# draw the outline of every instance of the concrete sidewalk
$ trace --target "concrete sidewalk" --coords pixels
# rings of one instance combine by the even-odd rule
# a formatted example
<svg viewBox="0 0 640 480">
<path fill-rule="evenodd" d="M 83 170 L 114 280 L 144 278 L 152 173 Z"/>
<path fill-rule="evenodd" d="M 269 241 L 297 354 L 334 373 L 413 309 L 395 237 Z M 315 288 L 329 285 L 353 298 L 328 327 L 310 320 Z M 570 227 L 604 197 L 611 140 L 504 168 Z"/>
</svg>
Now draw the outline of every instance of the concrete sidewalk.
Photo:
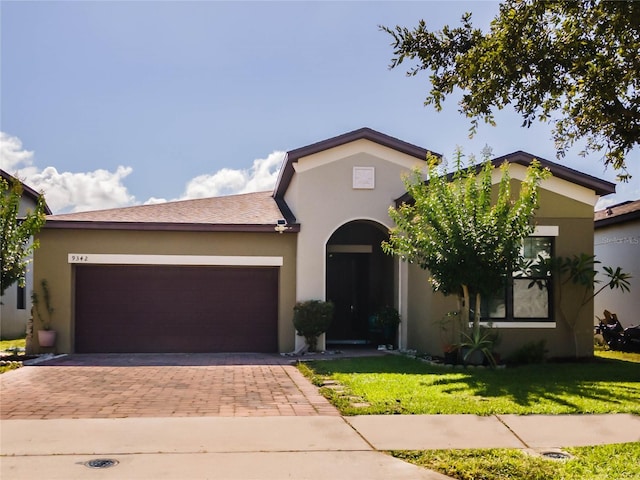
<svg viewBox="0 0 640 480">
<path fill-rule="evenodd" d="M 445 480 L 449 477 L 414 466 L 375 450 L 340 416 L 286 417 L 212 417 L 26 420 L 6 420 L 2 422 L 1 442 L 2 450 L 0 477 L 13 480 L 38 478 L 57 479 L 176 479 L 272 480 L 285 478 L 331 480 L 364 478 L 374 480 L 392 479 Z M 95 458 L 116 459 L 119 465 L 101 470 L 88 469 L 83 463 Z"/>
<path fill-rule="evenodd" d="M 629 414 L 607 414 L 603 415 L 500 415 L 486 416 L 464 415 L 382 415 L 345 417 L 345 420 L 377 450 L 414 450 L 484 448 L 512 448 L 542 450 L 574 446 L 583 446 L 635 442 L 640 441 L 640 417 Z"/>
<path fill-rule="evenodd" d="M 3 420 L 1 435 L 0 478 L 99 479 L 278 479 L 285 478 L 308 479 L 412 479 L 441 480 L 447 477 L 400 461 L 379 451 L 393 449 L 436 449 L 505 447 L 538 450 L 575 446 L 640 441 L 640 416 L 618 415 L 535 416 L 504 415 L 485 417 L 466 415 L 370 416 L 345 417 L 331 416 L 299 417 L 212 417 L 23 420 Z M 120 462 L 116 466 L 100 470 L 90 469 L 82 463 L 95 458 L 111 458 Z"/>
</svg>

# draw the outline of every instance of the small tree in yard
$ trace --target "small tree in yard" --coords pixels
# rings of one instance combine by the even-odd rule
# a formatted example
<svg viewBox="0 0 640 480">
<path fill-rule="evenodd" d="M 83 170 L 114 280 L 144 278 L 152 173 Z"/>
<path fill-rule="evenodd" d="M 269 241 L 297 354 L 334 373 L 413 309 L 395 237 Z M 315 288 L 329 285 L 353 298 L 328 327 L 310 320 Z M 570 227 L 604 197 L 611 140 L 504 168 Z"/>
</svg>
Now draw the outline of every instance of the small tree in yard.
<svg viewBox="0 0 640 480">
<path fill-rule="evenodd" d="M 44 197 L 39 195 L 35 210 L 28 212 L 24 219 L 18 218 L 20 202 L 22 197 L 23 189 L 21 182 L 16 179 L 9 184 L 4 178 L 0 178 L 0 296 L 4 294 L 5 290 L 17 281 L 23 287 L 27 266 L 30 261 L 29 257 L 38 245 L 38 241 L 32 241 L 32 237 L 38 232 L 45 222 L 45 204 Z"/>
<path fill-rule="evenodd" d="M 461 314 L 464 326 L 469 324 L 470 299 L 475 296 L 475 303 L 472 336 L 478 337 L 482 295 L 492 295 L 503 285 L 506 278 L 520 263 L 522 240 L 533 232 L 533 217 L 538 205 L 538 188 L 541 181 L 551 174 L 536 161 L 532 162 L 523 181 L 518 195 L 512 194 L 507 162 L 501 166 L 502 176 L 497 189 L 497 199 L 492 202 L 492 174 L 494 167 L 487 157 L 479 170 L 474 166 L 462 167 L 462 152 L 458 149 L 455 155 L 456 171 L 449 177 L 438 166 L 438 158 L 428 155 L 428 180 L 424 182 L 418 170 L 404 181 L 413 202 L 390 208 L 389 213 L 397 226 L 391 230 L 389 241 L 383 243 L 383 251 L 396 255 L 429 271 L 429 280 L 434 290 L 447 295 L 458 295 L 462 302 Z"/>
</svg>

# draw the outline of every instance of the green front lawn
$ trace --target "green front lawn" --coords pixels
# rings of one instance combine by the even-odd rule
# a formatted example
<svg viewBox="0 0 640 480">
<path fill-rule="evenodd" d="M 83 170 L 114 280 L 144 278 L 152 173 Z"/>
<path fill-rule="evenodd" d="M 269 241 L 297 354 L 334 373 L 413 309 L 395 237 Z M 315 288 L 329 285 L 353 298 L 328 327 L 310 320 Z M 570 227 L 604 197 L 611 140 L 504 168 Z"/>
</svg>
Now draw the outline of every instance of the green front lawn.
<svg viewBox="0 0 640 480">
<path fill-rule="evenodd" d="M 19 338 L 21 339 L 7 340 L 0 340 L 0 352 L 8 351 L 15 348 L 20 348 L 24 349 L 26 344 L 26 338 Z"/>
<path fill-rule="evenodd" d="M 20 339 L 10 340 L 0 340 L 0 352 L 9 352 L 13 353 L 13 350 L 20 349 L 24 350 L 26 342 L 25 337 Z M 19 363 L 14 362 L 3 365 L 0 365 L 0 374 L 1 374 L 14 369 L 19 368 Z"/>
<path fill-rule="evenodd" d="M 412 451 L 391 452 L 396 457 L 423 467 L 434 470 L 459 480 L 503 480 L 507 479 L 528 480 L 620 480 L 640 478 L 640 443 L 621 444 L 569 448 L 563 449 L 574 458 L 561 461 L 551 460 L 527 454 L 518 450 L 508 449 Z"/>
<path fill-rule="evenodd" d="M 415 359 L 395 355 L 307 362 L 300 365 L 300 369 L 318 385 L 330 383 L 319 390 L 345 415 L 380 414 L 560 414 L 583 413 L 640 413 L 640 354 L 630 355 L 623 360 L 620 354 L 604 352 L 593 363 L 549 363 L 497 369 L 455 369 L 430 365 Z"/>
</svg>

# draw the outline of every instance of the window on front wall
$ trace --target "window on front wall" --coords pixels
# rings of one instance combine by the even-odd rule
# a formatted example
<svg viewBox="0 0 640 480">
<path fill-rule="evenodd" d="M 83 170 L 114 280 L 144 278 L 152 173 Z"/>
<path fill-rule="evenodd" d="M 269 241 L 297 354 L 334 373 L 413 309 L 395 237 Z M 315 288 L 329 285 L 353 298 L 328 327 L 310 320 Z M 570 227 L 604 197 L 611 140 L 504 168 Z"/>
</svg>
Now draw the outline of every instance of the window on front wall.
<svg viewBox="0 0 640 480">
<path fill-rule="evenodd" d="M 26 288 L 18 285 L 17 290 L 17 305 L 16 305 L 18 310 L 22 310 L 26 309 Z"/>
<path fill-rule="evenodd" d="M 483 299 L 482 306 L 482 318 L 489 321 L 531 321 L 552 320 L 551 281 L 551 273 L 544 271 L 536 271 L 535 266 L 540 264 L 540 259 L 549 260 L 553 253 L 553 237 L 531 236 L 524 240 L 522 250 L 525 261 L 530 262 L 530 268 L 526 271 L 517 271 L 512 273 L 501 290 L 494 297 Z"/>
</svg>

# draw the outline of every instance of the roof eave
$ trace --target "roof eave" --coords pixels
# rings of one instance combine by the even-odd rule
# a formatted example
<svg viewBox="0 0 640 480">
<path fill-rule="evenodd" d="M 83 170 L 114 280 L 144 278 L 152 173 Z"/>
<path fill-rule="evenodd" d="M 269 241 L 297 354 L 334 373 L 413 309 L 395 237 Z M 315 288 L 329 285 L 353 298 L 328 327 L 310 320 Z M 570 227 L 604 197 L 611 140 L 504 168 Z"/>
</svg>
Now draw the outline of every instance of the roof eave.
<svg viewBox="0 0 640 480">
<path fill-rule="evenodd" d="M 492 163 L 496 168 L 506 161 L 528 167 L 534 159 L 538 160 L 542 166 L 549 169 L 553 176 L 592 190 L 599 196 L 603 196 L 615 193 L 615 184 L 550 161 L 523 151 L 517 151 L 510 154 L 504 155 L 491 160 Z M 410 195 L 406 193 L 395 200 L 396 206 L 412 201 Z M 475 166 L 478 171 L 482 168 L 482 163 Z"/>
<path fill-rule="evenodd" d="M 516 151 L 516 152 L 498 157 L 492 160 L 493 166 L 498 166 L 507 161 L 525 166 L 529 166 L 533 159 L 538 160 L 542 166 L 549 169 L 554 177 L 562 179 L 583 187 L 593 190 L 598 196 L 603 196 L 615 193 L 615 184 L 611 182 L 595 177 L 559 164 L 550 161 L 523 151 Z"/>
<path fill-rule="evenodd" d="M 34 189 L 7 172 L 1 169 L 0 170 L 0 176 L 8 181 L 14 180 L 18 180 L 21 184 L 25 195 L 30 198 L 36 203 L 37 203 L 39 197 L 45 195 L 38 192 Z M 47 203 L 45 198 L 44 206 L 46 215 L 51 215 L 52 212 Z"/>
<path fill-rule="evenodd" d="M 221 224 L 187 223 L 149 222 L 84 221 L 60 220 L 49 220 L 44 225 L 43 229 L 69 229 L 92 230 L 125 230 L 148 231 L 178 231 L 201 232 L 243 232 L 266 233 L 275 233 L 275 224 Z M 300 224 L 289 224 L 286 233 L 296 233 L 300 231 Z"/>
<path fill-rule="evenodd" d="M 640 219 L 640 210 L 634 211 L 609 217 L 606 217 L 601 219 L 595 220 L 594 224 L 594 228 L 596 229 L 612 225 L 621 223 L 625 223 L 631 221 Z"/>
</svg>

